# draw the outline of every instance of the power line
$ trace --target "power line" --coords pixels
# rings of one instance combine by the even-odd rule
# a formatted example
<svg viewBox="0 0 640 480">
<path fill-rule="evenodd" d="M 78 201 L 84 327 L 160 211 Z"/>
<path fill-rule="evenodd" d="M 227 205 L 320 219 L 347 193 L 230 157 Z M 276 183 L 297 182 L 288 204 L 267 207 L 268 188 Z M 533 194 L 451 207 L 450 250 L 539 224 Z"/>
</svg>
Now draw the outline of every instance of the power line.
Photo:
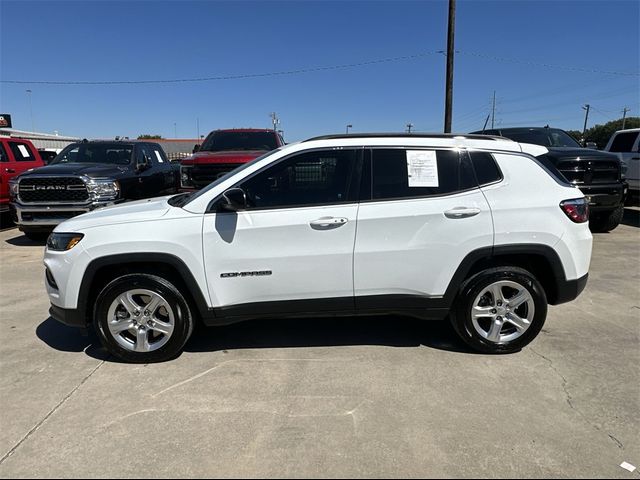
<svg viewBox="0 0 640 480">
<path fill-rule="evenodd" d="M 326 66 L 271 72 L 229 75 L 207 77 L 176 79 L 154 80 L 105 81 L 36 81 L 14 80 L 0 80 L 0 83 L 17 84 L 36 84 L 59 85 L 116 85 L 149 84 L 163 84 L 230 80 L 254 78 L 291 75 L 323 71 L 345 69 L 377 64 L 395 62 L 413 60 L 431 55 L 438 54 L 438 51 L 428 51 L 411 55 L 393 57 L 366 61 L 355 63 Z"/>
<path fill-rule="evenodd" d="M 597 69 L 593 68 L 568 66 L 556 64 L 552 64 L 502 57 L 474 52 L 470 52 L 460 51 L 461 54 L 504 63 L 511 63 L 524 65 L 562 70 L 601 74 L 627 76 L 640 76 L 640 72 L 633 72 L 611 71 Z"/>
<path fill-rule="evenodd" d="M 149 80 L 86 81 L 48 81 L 39 80 L 35 81 L 27 80 L 0 80 L 0 83 L 11 84 L 73 85 L 128 85 L 151 84 L 168 84 L 198 82 L 230 80 L 282 76 L 334 70 L 346 69 L 385 63 L 414 60 L 442 53 L 434 50 L 421 52 L 416 54 L 378 59 L 353 63 L 313 67 L 281 71 L 269 72 L 202 77 L 175 79 Z M 495 56 L 476 52 L 455 51 L 456 53 L 499 62 L 563 70 L 621 76 L 640 76 L 640 72 L 609 71 L 592 68 L 576 67 L 543 63 Z"/>
</svg>

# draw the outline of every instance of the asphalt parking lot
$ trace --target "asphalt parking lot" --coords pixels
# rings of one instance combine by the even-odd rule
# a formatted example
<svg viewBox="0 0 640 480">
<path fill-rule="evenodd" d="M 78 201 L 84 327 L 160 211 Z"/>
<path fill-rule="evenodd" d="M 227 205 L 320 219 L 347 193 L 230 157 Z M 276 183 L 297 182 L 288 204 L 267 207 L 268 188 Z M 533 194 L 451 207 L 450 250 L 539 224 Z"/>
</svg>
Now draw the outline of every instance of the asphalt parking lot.
<svg viewBox="0 0 640 480">
<path fill-rule="evenodd" d="M 466 349 L 446 323 L 427 323 L 400 317 L 259 321 L 197 332 L 178 359 L 160 365 L 126 365 L 109 359 L 92 336 L 87 337 L 50 319 L 43 283 L 42 244 L 31 243 L 15 229 L 1 230 L 0 369 L 0 477 L 15 477 L 584 477 L 639 478 L 618 465 L 625 461 L 640 467 L 640 208 L 626 208 L 624 224 L 609 234 L 596 234 L 588 289 L 574 302 L 552 308 L 540 337 L 520 353 L 503 356 L 477 355 Z"/>
</svg>

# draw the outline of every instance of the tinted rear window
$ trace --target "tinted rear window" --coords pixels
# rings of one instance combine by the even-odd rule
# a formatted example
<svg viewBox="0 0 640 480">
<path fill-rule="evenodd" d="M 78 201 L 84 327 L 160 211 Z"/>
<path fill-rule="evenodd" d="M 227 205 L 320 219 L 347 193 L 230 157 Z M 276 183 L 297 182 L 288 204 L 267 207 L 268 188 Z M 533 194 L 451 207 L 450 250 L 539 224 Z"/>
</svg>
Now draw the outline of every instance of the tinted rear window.
<svg viewBox="0 0 640 480">
<path fill-rule="evenodd" d="M 482 152 L 470 152 L 470 154 L 477 179 L 480 186 L 485 185 L 499 181 L 502 179 L 502 175 L 493 157 L 490 153 Z"/>
<path fill-rule="evenodd" d="M 200 150 L 213 152 L 220 151 L 247 150 L 258 150 L 269 151 L 278 148 L 277 135 L 275 132 L 265 132 L 261 131 L 255 132 L 229 131 L 213 131 L 205 140 Z"/>
<path fill-rule="evenodd" d="M 458 152 L 445 150 L 429 151 L 436 156 L 436 177 L 432 186 L 411 186 L 408 155 L 413 151 L 402 149 L 372 149 L 372 174 L 373 178 L 372 187 L 372 199 L 385 199 L 419 197 L 425 196 L 451 194 L 476 187 L 473 171 L 466 155 L 460 156 Z"/>
<path fill-rule="evenodd" d="M 612 152 L 632 152 L 632 149 L 638 134 L 637 132 L 629 132 L 625 133 L 620 133 L 616 135 L 612 143 L 610 150 Z"/>
</svg>

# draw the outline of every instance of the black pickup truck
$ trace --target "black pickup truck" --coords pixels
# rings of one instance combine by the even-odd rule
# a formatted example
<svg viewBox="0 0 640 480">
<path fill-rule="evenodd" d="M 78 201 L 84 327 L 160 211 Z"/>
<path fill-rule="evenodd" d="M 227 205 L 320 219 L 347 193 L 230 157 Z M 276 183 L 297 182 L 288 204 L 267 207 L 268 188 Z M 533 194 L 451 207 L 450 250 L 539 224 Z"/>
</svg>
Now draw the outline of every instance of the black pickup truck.
<svg viewBox="0 0 640 480">
<path fill-rule="evenodd" d="M 67 145 L 47 166 L 25 172 L 12 180 L 10 188 L 11 198 L 11 209 L 14 221 L 27 237 L 40 240 L 59 223 L 74 216 L 102 207 L 126 201 L 142 199 L 176 193 L 179 186 L 179 167 L 171 164 L 161 146 L 156 143 L 130 140 L 102 141 L 84 141 Z"/>
<path fill-rule="evenodd" d="M 504 128 L 483 130 L 471 133 L 502 136 L 518 142 L 541 145 L 548 149 L 548 153 L 542 156 L 540 160 L 553 166 L 572 184 L 580 189 L 589 202 L 590 216 L 589 226 L 593 232 L 604 232 L 614 230 L 622 220 L 624 212 L 624 202 L 628 186 L 622 179 L 620 161 L 616 155 L 583 147 L 572 137 L 561 129 L 546 127 L 520 127 L 518 128 Z"/>
</svg>

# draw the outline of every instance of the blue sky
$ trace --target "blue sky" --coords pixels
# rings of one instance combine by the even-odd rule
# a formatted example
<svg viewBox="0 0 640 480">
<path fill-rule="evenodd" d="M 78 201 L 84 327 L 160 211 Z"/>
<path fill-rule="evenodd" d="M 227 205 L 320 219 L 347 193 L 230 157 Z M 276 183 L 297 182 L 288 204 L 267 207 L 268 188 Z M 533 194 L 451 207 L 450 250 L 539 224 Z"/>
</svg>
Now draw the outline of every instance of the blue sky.
<svg viewBox="0 0 640 480">
<path fill-rule="evenodd" d="M 269 112 L 277 111 L 287 142 L 321 134 L 341 132 L 351 123 L 354 131 L 400 131 L 411 121 L 415 130 L 437 132 L 443 129 L 445 57 L 437 51 L 446 49 L 447 1 L 337 2 L 100 1 L 46 2 L 0 0 L 0 79 L 27 81 L 120 81 L 182 79 L 277 72 L 358 63 L 425 53 L 420 57 L 324 71 L 228 80 L 163 84 L 87 85 L 0 84 L 0 112 L 12 114 L 15 128 L 31 130 L 32 121 L 26 89 L 30 89 L 35 130 L 85 137 L 135 136 L 146 133 L 196 138 L 198 119 L 202 135 L 215 128 L 270 127 Z M 567 129 L 582 129 L 585 103 L 592 104 L 589 126 L 621 117 L 622 107 L 631 107 L 630 115 L 640 116 L 640 1 L 487 1 L 457 0 L 453 129 L 462 133 L 481 128 L 490 111 L 492 94 L 497 91 L 496 125 L 549 125 Z"/>
</svg>

